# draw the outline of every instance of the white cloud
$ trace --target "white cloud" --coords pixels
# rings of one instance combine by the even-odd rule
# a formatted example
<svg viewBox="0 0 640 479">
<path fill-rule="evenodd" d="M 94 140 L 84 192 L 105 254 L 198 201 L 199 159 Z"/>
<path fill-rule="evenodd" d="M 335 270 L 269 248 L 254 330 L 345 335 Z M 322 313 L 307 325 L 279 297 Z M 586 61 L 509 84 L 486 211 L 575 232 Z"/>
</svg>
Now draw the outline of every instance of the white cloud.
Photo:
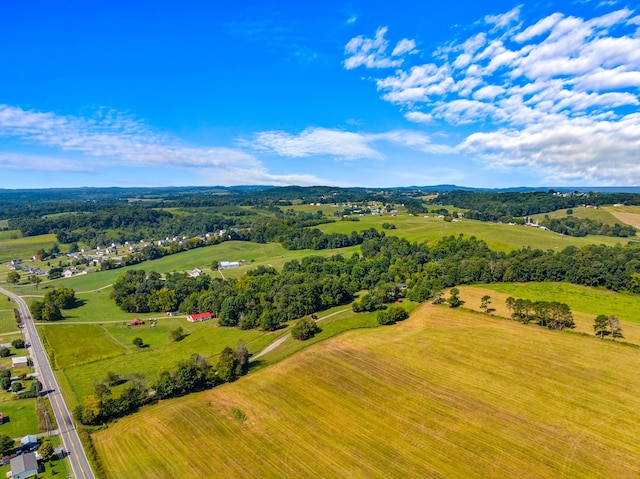
<svg viewBox="0 0 640 479">
<path fill-rule="evenodd" d="M 432 123 L 434 120 L 432 115 L 417 111 L 410 111 L 403 116 L 410 121 L 417 123 Z"/>
<path fill-rule="evenodd" d="M 377 29 L 374 39 L 366 38 L 362 35 L 352 38 L 345 47 L 345 55 L 349 56 L 344 60 L 344 65 L 346 69 L 353 69 L 362 66 L 369 68 L 390 68 L 399 67 L 405 60 L 399 57 L 409 54 L 416 54 L 415 41 L 405 38 L 399 41 L 389 56 L 387 52 L 389 42 L 385 38 L 387 31 L 387 27 L 381 27 Z"/>
<path fill-rule="evenodd" d="M 51 112 L 37 112 L 0 104 L 0 137 L 17 139 L 21 150 L 25 147 L 48 148 L 56 154 L 37 155 L 30 152 L 0 152 L 0 168 L 7 169 L 50 171 L 95 172 L 105 167 L 158 166 L 196 170 L 203 176 L 210 176 L 217 179 L 217 184 L 328 184 L 328 181 L 308 175 L 274 175 L 269 173 L 255 156 L 238 149 L 223 147 L 194 147 L 185 145 L 175 139 L 155 132 L 133 117 L 109 110 L 100 110 L 91 118 L 58 115 Z"/>
<path fill-rule="evenodd" d="M 322 128 L 307 128 L 298 135 L 293 135 L 283 131 L 270 131 L 259 133 L 255 136 L 253 143 L 254 147 L 266 151 L 270 151 L 282 156 L 293 157 L 304 157 L 316 155 L 329 155 L 345 159 L 372 158 L 381 159 L 382 155 L 368 145 L 369 141 L 365 136 L 355 133 L 345 131 Z"/>
<path fill-rule="evenodd" d="M 62 171 L 69 172 L 89 172 L 94 171 L 94 169 L 80 162 L 74 161 L 69 159 L 52 156 L 12 153 L 0 152 L 0 169 L 29 170 L 58 172 Z"/>
<path fill-rule="evenodd" d="M 550 15 L 539 21 L 535 24 L 527 28 L 513 37 L 516 42 L 522 42 L 530 40 L 549 31 L 559 20 L 563 18 L 563 15 L 559 13 L 555 13 Z"/>
<path fill-rule="evenodd" d="M 419 51 L 415 48 L 416 44 L 414 40 L 405 38 L 398 42 L 391 55 L 394 56 L 400 56 L 406 54 L 415 54 Z"/>
<path fill-rule="evenodd" d="M 493 15 L 489 15 L 485 16 L 484 21 L 488 24 L 494 25 L 496 29 L 504 28 L 517 21 L 518 21 L 520 15 L 521 7 L 519 6 L 510 11 L 503 14 Z"/>
<path fill-rule="evenodd" d="M 640 184 L 640 163 L 635 159 L 640 148 L 637 134 L 627 133 L 640 126 L 636 114 L 640 99 L 640 21 L 631 9 L 601 6 L 612 11 L 582 18 L 557 12 L 529 21 L 520 6 L 502 15 L 487 15 L 474 27 L 480 29 L 437 49 L 426 63 L 400 67 L 392 74 L 376 79 L 376 85 L 384 100 L 401 105 L 407 120 L 418 123 L 482 126 L 482 132 L 470 135 L 459 147 L 493 166 L 519 167 L 530 164 L 532 168 L 567 180 L 574 177 L 597 180 Z"/>
<path fill-rule="evenodd" d="M 380 160 L 384 158 L 384 154 L 372 146 L 377 143 L 384 143 L 397 145 L 419 151 L 434 153 L 449 153 L 454 151 L 448 145 L 433 144 L 428 136 L 423 133 L 409 130 L 394 130 L 382 133 L 357 133 L 331 129 L 315 127 L 306 129 L 299 134 L 295 135 L 282 131 L 270 131 L 258 133 L 254 138 L 252 144 L 256 149 L 271 152 L 281 156 L 300 158 L 312 156 L 332 156 L 338 159 L 352 160 L 361 159 L 369 159 Z"/>
<path fill-rule="evenodd" d="M 550 179 L 557 181 L 589 180 L 621 185 L 630 185 L 637 184 L 640 177 L 640 164 L 637 160 L 637 152 L 640 148 L 640 114 L 632 114 L 619 121 L 593 121 L 587 118 L 570 119 L 557 123 L 552 127 L 531 125 L 521 130 L 511 129 L 503 129 L 488 133 L 476 133 L 469 136 L 460 146 L 464 151 L 477 154 L 490 165 L 498 168 L 511 167 L 519 167 L 542 171 Z"/>
<path fill-rule="evenodd" d="M 220 166 L 240 163 L 248 166 L 260 164 L 253 156 L 241 151 L 223 147 L 190 147 L 153 132 L 141 122 L 113 111 L 98 112 L 97 116 L 89 119 L 69 116 L 62 116 L 49 112 L 35 112 L 0 104 L 0 136 L 16 137 L 27 143 L 57 148 L 63 151 L 80 152 L 86 157 L 103 158 L 123 164 L 136 165 L 148 165 L 169 164 L 179 166 Z"/>
<path fill-rule="evenodd" d="M 495 85 L 488 85 L 477 90 L 473 94 L 473 100 L 493 100 L 500 94 L 504 93 L 505 89 L 503 87 Z"/>
</svg>

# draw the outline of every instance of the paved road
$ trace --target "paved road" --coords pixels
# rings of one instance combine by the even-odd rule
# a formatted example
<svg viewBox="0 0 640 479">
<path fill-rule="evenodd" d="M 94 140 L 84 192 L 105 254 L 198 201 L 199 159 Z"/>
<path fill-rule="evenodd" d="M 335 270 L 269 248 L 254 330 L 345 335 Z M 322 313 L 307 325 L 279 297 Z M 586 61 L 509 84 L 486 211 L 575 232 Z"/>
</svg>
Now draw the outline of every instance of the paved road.
<svg viewBox="0 0 640 479">
<path fill-rule="evenodd" d="M 26 339 L 30 346 L 30 357 L 34 364 L 36 370 L 39 374 L 39 378 L 43 386 L 43 390 L 48 392 L 48 396 L 56 419 L 65 450 L 69 453 L 69 459 L 74 476 L 78 479 L 95 479 L 76 430 L 70 413 L 61 394 L 51 367 L 37 332 L 33 319 L 26 303 L 22 298 L 10 292 L 0 288 L 0 292 L 14 299 L 18 304 L 22 319 Z"/>
<path fill-rule="evenodd" d="M 277 347 L 289 338 L 292 337 L 290 333 L 276 340 L 263 349 L 260 353 L 250 357 L 249 361 L 251 362 L 256 360 L 271 351 Z M 350 310 L 352 308 L 345 308 L 347 309 L 340 310 L 323 317 L 315 320 L 316 323 L 329 318 L 336 315 Z"/>
</svg>

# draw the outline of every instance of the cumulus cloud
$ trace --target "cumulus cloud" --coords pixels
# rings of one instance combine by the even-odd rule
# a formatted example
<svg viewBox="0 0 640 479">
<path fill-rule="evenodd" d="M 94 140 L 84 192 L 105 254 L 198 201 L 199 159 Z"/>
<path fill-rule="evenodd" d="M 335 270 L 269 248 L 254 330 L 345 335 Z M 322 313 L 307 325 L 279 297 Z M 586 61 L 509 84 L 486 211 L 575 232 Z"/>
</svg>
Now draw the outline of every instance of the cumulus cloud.
<svg viewBox="0 0 640 479">
<path fill-rule="evenodd" d="M 437 49 L 425 64 L 399 65 L 393 73 L 375 80 L 383 99 L 403 107 L 405 119 L 415 123 L 446 124 L 468 128 L 481 124 L 481 132 L 470 134 L 459 146 L 460 150 L 476 157 L 492 167 L 526 167 L 558 179 L 630 183 L 640 184 L 640 161 L 636 160 L 639 144 L 640 119 L 636 113 L 640 100 L 640 20 L 633 10 L 604 5 L 591 17 L 582 17 L 555 11 L 543 17 L 529 18 L 520 6 L 500 15 L 487 15 L 471 28 L 464 30 L 466 37 L 456 39 Z"/>
</svg>

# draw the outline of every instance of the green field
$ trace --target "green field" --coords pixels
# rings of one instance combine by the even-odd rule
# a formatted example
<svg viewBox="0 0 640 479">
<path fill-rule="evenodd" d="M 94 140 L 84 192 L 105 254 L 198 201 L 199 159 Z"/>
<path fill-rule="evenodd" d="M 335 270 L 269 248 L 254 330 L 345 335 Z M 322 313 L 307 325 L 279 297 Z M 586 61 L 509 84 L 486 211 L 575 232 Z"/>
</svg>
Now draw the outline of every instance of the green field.
<svg viewBox="0 0 640 479">
<path fill-rule="evenodd" d="M 624 292 L 618 293 L 602 289 L 591 288 L 565 283 L 533 283 L 505 284 L 499 283 L 486 285 L 460 286 L 460 297 L 465 303 L 462 308 L 480 311 L 481 298 L 487 294 L 491 299 L 491 308 L 496 309 L 492 314 L 506 318 L 510 318 L 510 313 L 505 305 L 506 298 L 510 296 L 517 298 L 530 299 L 534 301 L 558 301 L 568 304 L 572 310 L 575 326 L 571 331 L 594 336 L 593 326 L 595 317 L 599 314 L 614 315 L 620 319 L 624 337 L 620 340 L 628 343 L 640 345 L 640 323 L 637 312 L 640 311 L 640 296 Z"/>
<path fill-rule="evenodd" d="M 251 353 L 256 353 L 285 332 L 281 331 L 270 333 L 253 330 L 244 331 L 236 328 L 221 328 L 213 321 L 190 323 L 183 318 L 160 319 L 154 328 L 149 321 L 143 326 L 126 326 L 123 322 L 100 325 L 86 325 L 56 324 L 39 326 L 39 330 L 53 363 L 60 369 L 60 375 L 65 377 L 64 383 L 69 385 L 72 395 L 68 395 L 74 402 L 92 393 L 95 384 L 104 379 L 108 370 L 122 375 L 141 374 L 151 383 L 156 379 L 161 370 L 173 368 L 177 362 L 197 353 L 207 357 L 215 364 L 215 358 L 225 346 L 235 347 L 239 340 L 243 340 Z M 179 326 L 188 334 L 181 342 L 169 342 L 169 332 Z M 147 347 L 138 348 L 132 345 L 133 338 L 138 336 L 142 338 Z"/>
<path fill-rule="evenodd" d="M 5 262 L 19 258 L 30 258 L 41 248 L 47 249 L 51 248 L 56 241 L 56 236 L 51 234 L 22 238 L 20 233 L 15 231 L 4 231 L 0 233 L 0 262 Z"/>
<path fill-rule="evenodd" d="M 7 333 L 18 331 L 19 329 L 14 318 L 13 308 L 9 309 L 0 309 L 0 335 Z M 0 302 L 0 308 L 10 307 L 13 303 L 6 302 Z"/>
<path fill-rule="evenodd" d="M 595 317 L 599 314 L 614 315 L 623 321 L 628 322 L 640 323 L 640 295 L 626 292 L 619 293 L 601 288 L 592 288 L 566 283 L 537 282 L 529 283 L 499 283 L 475 286 L 498 291 L 517 297 L 529 299 L 536 301 L 558 301 L 568 304 L 572 310 L 590 313 Z"/>
<path fill-rule="evenodd" d="M 637 426 L 640 351 L 604 341 L 532 327 L 475 313 L 425 304 L 403 323 L 396 326 L 349 332 L 309 348 L 277 364 L 213 390 L 163 402 L 121 420 L 92 436 L 109 477 L 369 477 L 551 478 L 636 477 L 640 474 L 640 430 Z M 138 448 L 146 442 L 155 447 Z"/>
<path fill-rule="evenodd" d="M 354 231 L 359 231 L 373 227 L 383 232 L 381 225 L 385 223 L 390 223 L 395 225 L 397 229 L 384 231 L 389 235 L 401 237 L 413 242 L 435 241 L 445 236 L 462 234 L 484 240 L 490 248 L 499 251 L 509 251 L 524 247 L 559 250 L 571 245 L 580 247 L 589 244 L 604 244 L 608 245 L 625 244 L 628 240 L 603 236 L 589 236 L 582 238 L 568 237 L 559 235 L 550 231 L 545 231 L 535 228 L 462 219 L 458 222 L 446 222 L 431 215 L 427 218 L 420 216 L 363 216 L 358 222 L 342 221 L 321 225 L 317 227 L 327 233 L 341 233 L 348 234 Z"/>
<path fill-rule="evenodd" d="M 612 225 L 621 222 L 612 215 L 609 207 L 597 208 L 576 207 L 571 209 L 573 212 L 571 216 L 582 219 L 589 219 L 606 224 Z M 533 220 L 537 219 L 541 222 L 547 214 L 551 218 L 562 218 L 567 216 L 567 209 L 563 209 L 543 214 L 532 215 Z"/>
<path fill-rule="evenodd" d="M 52 281 L 43 281 L 37 289 L 32 284 L 10 285 L 3 286 L 21 295 L 28 294 L 44 295 L 49 288 L 61 286 L 73 288 L 78 292 L 93 291 L 111 284 L 128 270 L 135 270 L 156 271 L 160 273 L 185 272 L 197 267 L 214 275 L 219 275 L 210 271 L 211 261 L 238 261 L 245 260 L 245 264 L 238 268 L 224 270 L 224 277 L 239 277 L 249 270 L 261 265 L 272 265 L 279 268 L 287 261 L 294 259 L 300 259 L 311 254 L 317 255 L 328 256 L 341 253 L 347 255 L 352 254 L 357 248 L 347 248 L 315 251 L 307 250 L 288 251 L 279 244 L 274 243 L 262 244 L 238 241 L 228 241 L 221 244 L 199 248 L 131 266 L 76 276 L 66 279 L 60 279 Z"/>
</svg>

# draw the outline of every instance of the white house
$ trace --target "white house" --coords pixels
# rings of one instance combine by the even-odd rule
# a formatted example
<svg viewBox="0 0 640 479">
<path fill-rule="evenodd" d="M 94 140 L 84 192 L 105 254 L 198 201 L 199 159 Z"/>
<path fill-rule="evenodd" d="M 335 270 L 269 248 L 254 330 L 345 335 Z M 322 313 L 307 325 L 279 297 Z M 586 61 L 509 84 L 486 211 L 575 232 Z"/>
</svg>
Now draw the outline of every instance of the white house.
<svg viewBox="0 0 640 479">
<path fill-rule="evenodd" d="M 188 272 L 187 273 L 188 276 L 194 278 L 196 278 L 203 274 L 203 271 L 200 269 L 196 267 Z"/>
<path fill-rule="evenodd" d="M 26 356 L 17 356 L 12 358 L 12 367 L 15 368 L 24 367 L 29 366 L 29 358 Z"/>
<path fill-rule="evenodd" d="M 239 262 L 235 262 L 221 261 L 218 265 L 218 269 L 225 269 L 239 267 L 240 265 L 240 263 Z"/>
</svg>

